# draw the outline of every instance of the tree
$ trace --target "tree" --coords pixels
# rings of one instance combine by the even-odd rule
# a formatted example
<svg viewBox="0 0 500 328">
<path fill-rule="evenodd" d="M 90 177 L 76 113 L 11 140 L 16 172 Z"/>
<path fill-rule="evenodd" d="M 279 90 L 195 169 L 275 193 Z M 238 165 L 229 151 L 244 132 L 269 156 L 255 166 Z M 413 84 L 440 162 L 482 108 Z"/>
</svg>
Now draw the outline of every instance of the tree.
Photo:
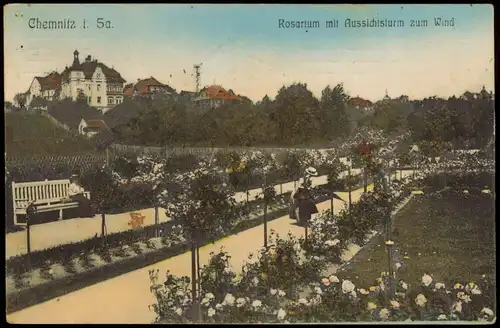
<svg viewBox="0 0 500 328">
<path fill-rule="evenodd" d="M 325 115 L 326 124 L 324 125 L 325 133 L 329 136 L 334 136 L 336 137 L 348 134 L 350 131 L 350 120 L 348 114 L 346 113 L 347 103 L 349 97 L 345 92 L 343 84 L 338 84 L 333 89 L 328 85 L 322 92 L 320 103 Z"/>
<path fill-rule="evenodd" d="M 27 97 L 25 93 L 17 93 L 14 98 L 14 102 L 16 103 L 19 108 L 24 109 L 26 105 L 27 99 Z"/>
<path fill-rule="evenodd" d="M 232 228 L 234 220 L 237 216 L 233 190 L 226 183 L 221 176 L 217 167 L 208 162 L 201 161 L 194 171 L 182 175 L 176 174 L 166 178 L 165 185 L 170 184 L 170 191 L 160 192 L 159 200 L 162 208 L 166 208 L 166 215 L 182 225 L 185 238 L 191 242 L 192 265 L 192 299 L 197 300 L 197 261 L 197 254 L 203 241 L 211 240 Z M 193 312 L 196 318 L 198 306 L 197 302 L 193 302 Z"/>
</svg>

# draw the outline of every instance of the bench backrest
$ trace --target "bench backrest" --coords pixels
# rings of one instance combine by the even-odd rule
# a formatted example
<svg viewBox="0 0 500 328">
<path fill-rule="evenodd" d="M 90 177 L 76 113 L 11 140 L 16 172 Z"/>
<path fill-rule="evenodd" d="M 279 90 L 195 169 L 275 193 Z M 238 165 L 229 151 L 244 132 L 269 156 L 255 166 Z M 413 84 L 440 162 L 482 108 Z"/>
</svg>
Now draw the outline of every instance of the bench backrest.
<svg viewBox="0 0 500 328">
<path fill-rule="evenodd" d="M 18 200 L 29 201 L 35 201 L 37 203 L 53 201 L 68 197 L 68 188 L 70 184 L 69 178 L 64 180 L 49 180 L 32 182 L 12 183 L 12 192 L 14 203 Z"/>
</svg>

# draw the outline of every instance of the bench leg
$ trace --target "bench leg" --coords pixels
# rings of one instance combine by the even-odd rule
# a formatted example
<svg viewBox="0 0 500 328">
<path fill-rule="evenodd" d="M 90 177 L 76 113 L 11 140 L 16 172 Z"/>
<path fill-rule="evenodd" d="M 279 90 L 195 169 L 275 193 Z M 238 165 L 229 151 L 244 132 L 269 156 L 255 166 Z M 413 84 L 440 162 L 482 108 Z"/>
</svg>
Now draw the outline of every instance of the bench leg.
<svg viewBox="0 0 500 328">
<path fill-rule="evenodd" d="M 59 212 L 59 216 L 58 220 L 60 221 L 63 220 L 63 209 L 60 209 Z"/>
</svg>

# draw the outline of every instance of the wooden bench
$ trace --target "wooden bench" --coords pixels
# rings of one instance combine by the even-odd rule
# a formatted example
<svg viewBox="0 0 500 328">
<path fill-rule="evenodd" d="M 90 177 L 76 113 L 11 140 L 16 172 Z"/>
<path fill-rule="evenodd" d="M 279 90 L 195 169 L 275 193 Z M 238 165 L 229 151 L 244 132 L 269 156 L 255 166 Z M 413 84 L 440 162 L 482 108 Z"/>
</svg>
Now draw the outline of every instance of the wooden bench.
<svg viewBox="0 0 500 328">
<path fill-rule="evenodd" d="M 25 226 L 27 223 L 18 222 L 17 217 L 19 215 L 26 215 L 26 208 L 33 200 L 38 212 L 46 212 L 59 210 L 59 220 L 62 220 L 63 216 L 63 210 L 78 207 L 78 203 L 71 200 L 68 195 L 68 188 L 70 184 L 69 178 L 64 180 L 50 180 L 18 183 L 12 182 L 13 213 L 14 215 L 14 225 Z M 85 197 L 90 199 L 90 192 L 84 192 Z"/>
</svg>

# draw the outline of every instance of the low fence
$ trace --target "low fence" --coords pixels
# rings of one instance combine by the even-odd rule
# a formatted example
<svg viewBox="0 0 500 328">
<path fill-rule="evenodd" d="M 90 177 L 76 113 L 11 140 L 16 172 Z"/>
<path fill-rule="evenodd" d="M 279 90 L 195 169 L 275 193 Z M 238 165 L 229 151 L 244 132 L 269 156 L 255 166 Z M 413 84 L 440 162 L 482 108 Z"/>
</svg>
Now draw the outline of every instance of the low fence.
<svg viewBox="0 0 500 328">
<path fill-rule="evenodd" d="M 277 153 L 291 151 L 303 151 L 308 148 L 292 148 L 294 147 L 286 148 L 262 147 L 167 147 L 169 146 L 161 147 L 155 147 L 141 146 L 117 144 L 114 144 L 109 147 L 111 151 L 116 154 L 122 153 L 131 154 L 152 154 L 169 156 L 184 155 L 188 154 L 198 156 L 202 155 L 203 156 L 212 155 L 219 152 L 236 152 L 240 154 L 251 151 L 255 152 L 259 151 L 265 153 Z M 322 151 L 330 150 L 328 147 L 323 149 L 316 149 Z"/>
</svg>

